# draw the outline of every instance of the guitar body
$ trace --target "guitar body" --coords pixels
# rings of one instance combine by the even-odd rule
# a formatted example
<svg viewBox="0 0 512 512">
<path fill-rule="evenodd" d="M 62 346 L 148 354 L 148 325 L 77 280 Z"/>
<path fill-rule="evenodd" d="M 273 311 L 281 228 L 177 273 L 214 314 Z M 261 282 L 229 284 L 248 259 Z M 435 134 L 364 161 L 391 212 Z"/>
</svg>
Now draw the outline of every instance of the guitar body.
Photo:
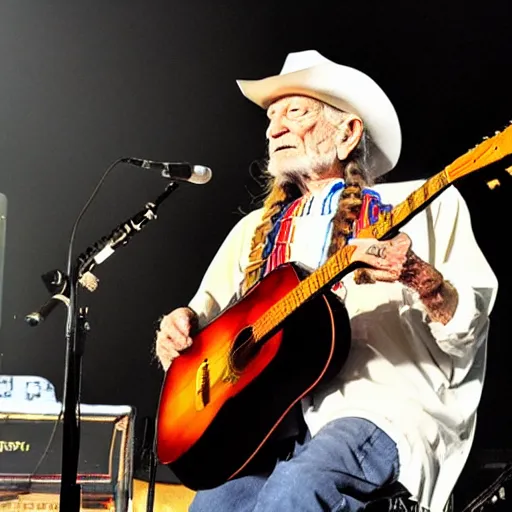
<svg viewBox="0 0 512 512">
<path fill-rule="evenodd" d="M 157 425 L 157 454 L 161 463 L 168 464 L 179 480 L 186 486 L 195 490 L 215 487 L 237 476 L 241 476 L 294 406 L 321 381 L 338 372 L 346 359 L 350 345 L 350 330 L 348 316 L 341 301 L 329 292 L 312 298 L 286 319 L 279 330 L 270 333 L 265 342 L 250 350 L 251 327 L 267 310 L 281 299 L 300 282 L 298 270 L 290 263 L 276 269 L 250 290 L 244 298 L 227 309 L 195 336 L 192 346 L 175 359 L 165 378 L 161 393 Z"/>
</svg>

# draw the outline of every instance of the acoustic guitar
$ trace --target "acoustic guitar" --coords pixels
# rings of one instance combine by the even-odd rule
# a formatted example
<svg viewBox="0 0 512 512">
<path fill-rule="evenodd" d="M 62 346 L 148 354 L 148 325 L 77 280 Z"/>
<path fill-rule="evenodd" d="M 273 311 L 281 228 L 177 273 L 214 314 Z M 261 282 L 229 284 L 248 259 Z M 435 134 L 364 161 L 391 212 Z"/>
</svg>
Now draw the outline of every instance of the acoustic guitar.
<svg viewBox="0 0 512 512">
<path fill-rule="evenodd" d="M 161 463 L 167 464 L 185 486 L 194 490 L 212 488 L 243 474 L 293 407 L 322 381 L 341 369 L 350 348 L 350 330 L 347 314 L 342 303 L 329 292 L 331 285 L 362 264 L 351 259 L 355 246 L 345 246 L 305 278 L 293 263 L 280 266 L 251 288 L 245 296 L 226 310 L 193 337 L 193 344 L 174 361 L 165 376 L 161 392 L 157 420 L 157 455 Z M 512 153 L 512 126 L 508 126 L 458 158 L 390 211 L 381 215 L 377 222 L 359 232 L 358 237 L 383 240 L 394 236 L 400 228 L 455 181 L 475 171 L 500 160 Z"/>
</svg>

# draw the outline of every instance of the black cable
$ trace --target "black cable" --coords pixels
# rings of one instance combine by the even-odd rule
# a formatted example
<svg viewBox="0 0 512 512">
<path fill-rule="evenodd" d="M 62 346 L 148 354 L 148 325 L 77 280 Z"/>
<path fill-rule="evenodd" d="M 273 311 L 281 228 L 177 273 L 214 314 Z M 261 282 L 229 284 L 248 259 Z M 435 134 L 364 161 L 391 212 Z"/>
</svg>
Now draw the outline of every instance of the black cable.
<svg viewBox="0 0 512 512">
<path fill-rule="evenodd" d="M 48 442 L 43 453 L 32 472 L 29 476 L 27 484 L 30 488 L 31 482 L 32 484 L 32 479 L 36 474 L 39 468 L 48 454 L 52 443 L 54 439 L 57 429 L 62 417 L 63 413 L 63 409 L 62 406 L 57 418 L 54 423 L 53 429 Z"/>
</svg>

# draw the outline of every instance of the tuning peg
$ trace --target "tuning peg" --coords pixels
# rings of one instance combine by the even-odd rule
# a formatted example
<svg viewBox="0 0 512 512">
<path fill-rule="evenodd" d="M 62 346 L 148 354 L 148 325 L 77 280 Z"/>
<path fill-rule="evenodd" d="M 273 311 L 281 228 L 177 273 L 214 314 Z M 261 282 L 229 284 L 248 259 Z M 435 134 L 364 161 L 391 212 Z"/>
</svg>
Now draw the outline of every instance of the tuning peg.
<svg viewBox="0 0 512 512">
<path fill-rule="evenodd" d="M 493 190 L 501 185 L 500 181 L 498 179 L 495 179 L 491 180 L 486 182 L 488 183 L 486 183 L 489 188 L 489 189 Z"/>
</svg>

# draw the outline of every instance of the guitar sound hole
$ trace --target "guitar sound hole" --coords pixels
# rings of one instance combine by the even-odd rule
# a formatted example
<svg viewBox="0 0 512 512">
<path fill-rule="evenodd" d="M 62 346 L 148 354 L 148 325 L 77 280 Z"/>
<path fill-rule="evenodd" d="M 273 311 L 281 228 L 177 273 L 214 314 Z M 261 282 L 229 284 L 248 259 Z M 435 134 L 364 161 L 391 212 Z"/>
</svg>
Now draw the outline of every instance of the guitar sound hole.
<svg viewBox="0 0 512 512">
<path fill-rule="evenodd" d="M 260 344 L 254 342 L 252 327 L 247 327 L 241 331 L 237 337 L 233 346 L 231 356 L 231 364 L 233 372 L 242 372 L 258 353 L 260 349 Z"/>
</svg>

